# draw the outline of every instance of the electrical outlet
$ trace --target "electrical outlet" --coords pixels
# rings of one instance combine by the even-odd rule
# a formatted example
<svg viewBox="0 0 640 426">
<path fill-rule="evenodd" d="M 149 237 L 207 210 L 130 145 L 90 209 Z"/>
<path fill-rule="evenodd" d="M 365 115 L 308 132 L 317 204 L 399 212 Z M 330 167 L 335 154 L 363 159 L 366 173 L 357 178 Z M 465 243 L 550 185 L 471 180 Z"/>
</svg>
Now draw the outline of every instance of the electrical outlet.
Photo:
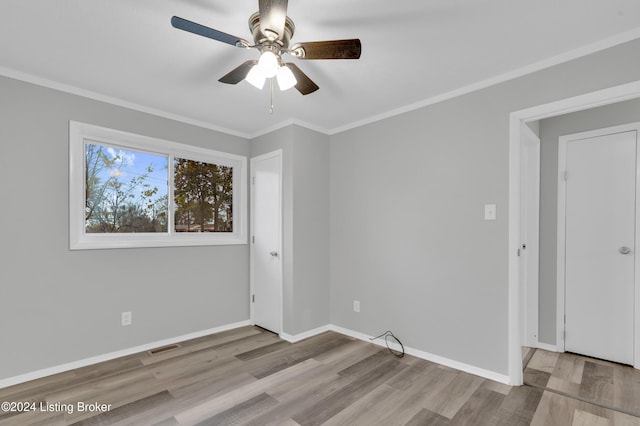
<svg viewBox="0 0 640 426">
<path fill-rule="evenodd" d="M 127 326 L 132 324 L 132 313 L 130 312 L 122 312 L 121 315 L 121 325 L 123 326 Z"/>
<path fill-rule="evenodd" d="M 356 300 L 354 300 L 353 303 L 353 308 L 354 312 L 360 313 L 360 301 Z"/>
</svg>

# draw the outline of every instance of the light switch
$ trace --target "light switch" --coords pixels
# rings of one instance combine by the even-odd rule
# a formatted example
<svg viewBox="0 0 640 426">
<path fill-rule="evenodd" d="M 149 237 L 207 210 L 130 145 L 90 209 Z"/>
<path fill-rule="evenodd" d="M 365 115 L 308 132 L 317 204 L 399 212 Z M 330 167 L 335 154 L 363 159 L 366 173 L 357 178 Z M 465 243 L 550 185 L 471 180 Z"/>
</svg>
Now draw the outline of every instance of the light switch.
<svg viewBox="0 0 640 426">
<path fill-rule="evenodd" d="M 487 220 L 496 220 L 496 205 L 494 204 L 486 204 L 485 207 L 485 212 L 484 219 Z"/>
</svg>

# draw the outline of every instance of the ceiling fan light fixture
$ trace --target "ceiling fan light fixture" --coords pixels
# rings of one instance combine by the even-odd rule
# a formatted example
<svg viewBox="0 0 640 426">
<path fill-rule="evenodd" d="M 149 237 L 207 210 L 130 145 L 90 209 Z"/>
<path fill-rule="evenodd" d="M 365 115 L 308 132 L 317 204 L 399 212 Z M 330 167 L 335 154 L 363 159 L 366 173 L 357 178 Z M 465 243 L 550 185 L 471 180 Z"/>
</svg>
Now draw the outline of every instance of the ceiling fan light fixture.
<svg viewBox="0 0 640 426">
<path fill-rule="evenodd" d="M 274 53 L 269 50 L 264 50 L 258 62 L 258 66 L 266 78 L 271 78 L 275 76 L 278 71 L 279 66 L 278 58 Z"/>
<path fill-rule="evenodd" d="M 266 77 L 261 69 L 258 65 L 254 65 L 246 76 L 245 80 L 255 87 L 260 90 L 262 89 L 266 81 Z"/>
<path fill-rule="evenodd" d="M 277 80 L 280 90 L 284 91 L 289 89 L 297 84 L 297 81 L 292 71 L 285 65 L 278 70 L 276 76 Z"/>
<path fill-rule="evenodd" d="M 259 60 L 247 60 L 217 81 L 234 85 L 245 79 L 260 91 L 269 78 L 271 96 L 273 96 L 273 80 L 275 76 L 281 91 L 294 87 L 304 96 L 316 91 L 320 88 L 293 62 L 285 64 L 281 59 L 285 53 L 304 60 L 339 59 L 360 59 L 362 46 L 360 39 L 348 39 L 317 41 L 298 43 L 289 48 L 295 29 L 294 23 L 287 15 L 288 0 L 258 0 L 259 10 L 251 15 L 248 21 L 254 44 L 239 37 L 175 16 L 171 17 L 171 24 L 174 28 L 224 43 L 238 48 L 255 49 L 261 53 Z"/>
</svg>

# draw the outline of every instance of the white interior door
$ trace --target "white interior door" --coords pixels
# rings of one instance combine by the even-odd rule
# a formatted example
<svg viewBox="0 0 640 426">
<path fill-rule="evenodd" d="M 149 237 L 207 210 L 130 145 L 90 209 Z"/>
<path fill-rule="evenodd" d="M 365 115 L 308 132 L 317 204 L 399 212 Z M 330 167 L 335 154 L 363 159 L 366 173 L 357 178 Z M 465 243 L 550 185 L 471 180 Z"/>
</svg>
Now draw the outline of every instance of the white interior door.
<svg viewBox="0 0 640 426">
<path fill-rule="evenodd" d="M 565 350 L 603 359 L 634 365 L 634 291 L 636 200 L 636 130 L 588 137 L 566 141 L 565 236 Z"/>
<path fill-rule="evenodd" d="M 252 176 L 252 202 L 251 207 L 252 227 L 251 250 L 251 276 L 252 298 L 251 309 L 252 319 L 254 324 L 279 334 L 282 329 L 282 288 L 283 280 L 282 275 L 281 235 L 282 221 L 281 217 L 282 159 L 281 150 L 276 152 L 253 158 L 251 162 Z"/>
</svg>

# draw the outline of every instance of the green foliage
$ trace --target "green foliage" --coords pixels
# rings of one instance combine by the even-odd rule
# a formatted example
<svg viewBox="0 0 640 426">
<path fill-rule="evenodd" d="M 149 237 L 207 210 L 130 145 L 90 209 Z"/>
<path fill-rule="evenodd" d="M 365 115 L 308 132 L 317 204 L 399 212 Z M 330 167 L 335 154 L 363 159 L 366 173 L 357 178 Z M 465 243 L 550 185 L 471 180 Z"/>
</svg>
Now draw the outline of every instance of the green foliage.
<svg viewBox="0 0 640 426">
<path fill-rule="evenodd" d="M 232 207 L 232 168 L 214 164 L 176 158 L 174 162 L 174 198 L 176 206 L 175 215 L 176 231 L 187 232 L 231 232 L 233 228 Z"/>
</svg>

